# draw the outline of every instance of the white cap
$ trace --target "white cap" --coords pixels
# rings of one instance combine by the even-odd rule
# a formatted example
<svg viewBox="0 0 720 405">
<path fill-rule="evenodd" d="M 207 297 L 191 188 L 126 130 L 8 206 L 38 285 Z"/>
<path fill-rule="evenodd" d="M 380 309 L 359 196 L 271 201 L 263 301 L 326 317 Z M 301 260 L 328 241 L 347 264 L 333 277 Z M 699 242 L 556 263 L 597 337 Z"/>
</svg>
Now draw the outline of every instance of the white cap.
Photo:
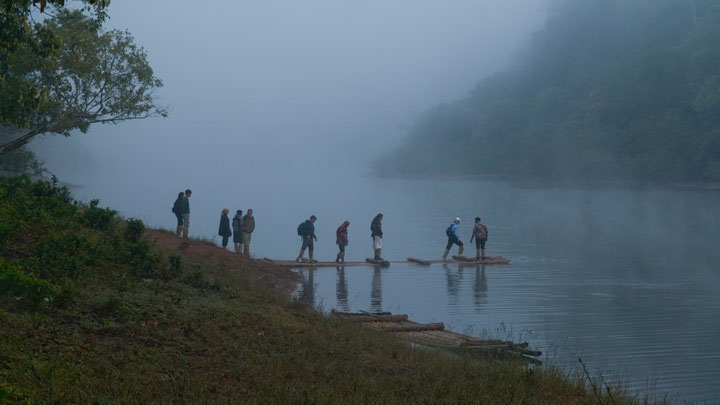
<svg viewBox="0 0 720 405">
<path fill-rule="evenodd" d="M 456 216 L 455 221 L 460 222 L 462 222 L 460 218 L 458 216 L 457 218 Z"/>
</svg>

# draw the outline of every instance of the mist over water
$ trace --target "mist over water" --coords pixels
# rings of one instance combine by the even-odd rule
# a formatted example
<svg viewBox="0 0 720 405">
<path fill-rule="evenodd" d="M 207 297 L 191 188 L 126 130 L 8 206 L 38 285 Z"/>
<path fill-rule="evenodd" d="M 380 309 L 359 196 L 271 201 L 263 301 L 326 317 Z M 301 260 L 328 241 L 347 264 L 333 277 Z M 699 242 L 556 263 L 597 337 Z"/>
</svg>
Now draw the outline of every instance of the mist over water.
<svg viewBox="0 0 720 405">
<path fill-rule="evenodd" d="M 152 227 L 175 228 L 171 206 L 179 190 L 192 189 L 190 235 L 215 239 L 221 210 L 254 209 L 257 225 L 251 249 L 255 257 L 294 259 L 301 244 L 294 229 L 312 214 L 318 215 L 316 259 L 335 259 L 335 229 L 346 219 L 351 222 L 347 261 L 362 260 L 371 255 L 369 224 L 375 213 L 384 213 L 384 257 L 403 261 L 406 257 L 439 258 L 446 242 L 444 231 L 454 217 L 462 217 L 461 235 L 468 249 L 472 218 L 480 215 L 490 228 L 488 254 L 508 257 L 513 263 L 504 267 L 412 266 L 395 264 L 388 269 L 362 268 L 304 270 L 298 298 L 326 309 L 379 310 L 410 314 L 416 322 L 441 321 L 457 332 L 511 334 L 546 352 L 552 362 L 573 362 L 578 355 L 607 377 L 629 371 L 632 389 L 645 389 L 647 380 L 657 380 L 657 389 L 692 399 L 719 399 L 720 353 L 714 341 L 720 334 L 720 301 L 714 287 L 720 282 L 717 215 L 720 193 L 663 189 L 571 189 L 548 187 L 525 188 L 503 182 L 378 179 L 367 176 L 372 158 L 400 143 L 404 126 L 428 106 L 462 97 L 475 81 L 509 64 L 516 49 L 544 22 L 546 1 L 409 1 L 213 2 L 212 7 L 190 2 L 112 2 L 109 26 L 130 30 L 164 83 L 159 102 L 170 107 L 170 117 L 98 127 L 69 138 L 45 137 L 32 145 L 49 170 L 71 185 L 80 200 L 98 199 L 127 217 L 140 218 Z"/>
</svg>

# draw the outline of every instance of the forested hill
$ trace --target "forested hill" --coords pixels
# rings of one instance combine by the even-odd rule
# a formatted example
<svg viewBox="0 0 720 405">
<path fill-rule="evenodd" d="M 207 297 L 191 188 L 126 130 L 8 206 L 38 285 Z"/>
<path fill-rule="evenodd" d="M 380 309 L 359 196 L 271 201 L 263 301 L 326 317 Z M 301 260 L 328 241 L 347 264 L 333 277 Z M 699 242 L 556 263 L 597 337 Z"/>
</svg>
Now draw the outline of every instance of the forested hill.
<svg viewBox="0 0 720 405">
<path fill-rule="evenodd" d="M 418 118 L 411 128 L 402 146 L 377 161 L 377 168 L 381 174 L 478 174 L 550 178 L 634 179 L 669 181 L 699 181 L 720 180 L 720 2 L 713 0 L 565 0 L 552 10 L 544 29 L 536 33 L 514 67 L 480 81 L 464 99 L 434 107 Z"/>
</svg>

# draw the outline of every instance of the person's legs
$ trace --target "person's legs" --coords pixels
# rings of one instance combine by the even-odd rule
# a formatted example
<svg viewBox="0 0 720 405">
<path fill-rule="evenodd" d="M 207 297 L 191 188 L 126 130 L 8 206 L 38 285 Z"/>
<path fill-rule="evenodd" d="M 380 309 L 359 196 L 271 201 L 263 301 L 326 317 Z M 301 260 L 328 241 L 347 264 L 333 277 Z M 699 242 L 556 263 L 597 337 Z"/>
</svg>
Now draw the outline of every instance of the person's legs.
<svg viewBox="0 0 720 405">
<path fill-rule="evenodd" d="M 183 238 L 187 238 L 188 237 L 190 222 L 190 213 L 184 213 L 183 216 Z"/>
<path fill-rule="evenodd" d="M 226 249 L 228 244 L 229 238 L 228 236 L 223 236 L 222 239 L 222 245 L 223 249 Z"/>
<path fill-rule="evenodd" d="M 251 234 L 247 232 L 243 232 L 242 235 L 242 240 L 244 247 L 244 256 L 249 257 L 250 255 L 250 246 L 249 248 L 251 241 Z"/>
<path fill-rule="evenodd" d="M 336 258 L 336 262 L 344 262 L 344 259 L 345 245 L 341 244 L 338 244 L 339 250 L 339 251 Z"/>
<path fill-rule="evenodd" d="M 480 260 L 481 258 L 481 246 L 485 246 L 484 245 L 479 238 L 475 240 L 476 248 L 476 260 Z"/>
<path fill-rule="evenodd" d="M 456 239 L 455 243 L 459 246 L 458 255 L 461 256 L 463 255 L 464 249 L 464 244 L 458 239 Z"/>
<path fill-rule="evenodd" d="M 296 259 L 296 261 L 301 261 L 302 257 L 303 258 L 306 247 L 307 249 L 308 244 L 308 240 L 306 237 L 302 237 L 302 245 L 298 256 Z"/>
<path fill-rule="evenodd" d="M 182 232 L 183 226 L 183 215 L 180 213 L 175 213 L 177 221 L 176 232 L 176 236 L 180 237 Z"/>
<path fill-rule="evenodd" d="M 310 263 L 314 261 L 313 257 L 314 251 L 314 240 L 312 237 L 308 239 L 308 246 L 307 244 L 309 256 Z"/>
<path fill-rule="evenodd" d="M 452 246 L 455 242 L 455 241 L 453 237 L 448 237 L 448 241 L 444 252 L 442 258 L 442 260 L 446 260 Z"/>
<path fill-rule="evenodd" d="M 483 239 L 480 241 L 481 247 L 481 257 L 484 258 L 486 257 L 485 252 L 485 246 L 487 239 Z"/>
<path fill-rule="evenodd" d="M 381 254 L 382 252 L 382 238 L 379 236 L 375 236 L 373 239 L 373 245 L 375 257 L 373 257 L 377 260 L 382 260 Z"/>
</svg>

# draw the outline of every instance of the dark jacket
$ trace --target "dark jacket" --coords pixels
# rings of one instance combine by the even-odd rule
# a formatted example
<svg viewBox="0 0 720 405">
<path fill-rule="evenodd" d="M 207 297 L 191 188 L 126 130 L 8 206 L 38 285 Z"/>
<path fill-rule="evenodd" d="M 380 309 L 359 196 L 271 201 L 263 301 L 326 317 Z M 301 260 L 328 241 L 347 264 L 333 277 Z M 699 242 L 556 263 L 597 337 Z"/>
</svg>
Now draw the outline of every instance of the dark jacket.
<svg viewBox="0 0 720 405">
<path fill-rule="evenodd" d="M 336 233 L 336 244 L 345 246 L 349 244 L 348 237 L 348 226 L 344 224 L 342 224 L 337 228 Z"/>
<path fill-rule="evenodd" d="M 182 214 L 182 202 L 183 198 L 182 197 L 178 197 L 175 201 L 172 208 L 172 212 L 178 214 Z"/>
<path fill-rule="evenodd" d="M 232 222 L 233 233 L 238 233 L 242 232 L 242 218 L 240 215 L 236 214 L 233 219 Z"/>
<path fill-rule="evenodd" d="M 190 213 L 190 208 L 189 199 L 188 197 L 184 197 L 182 200 L 181 205 L 181 214 Z"/>
<path fill-rule="evenodd" d="M 483 240 L 483 239 L 487 240 L 488 236 L 488 230 L 485 224 L 481 222 L 480 223 L 476 223 L 473 229 L 472 238 L 470 239 L 474 238 L 479 240 Z"/>
<path fill-rule="evenodd" d="M 372 220 L 370 230 L 371 228 L 371 237 L 373 237 L 378 236 L 382 238 L 383 234 L 381 226 L 381 219 L 377 217 Z"/>
<path fill-rule="evenodd" d="M 306 220 L 304 223 L 303 228 L 303 237 L 311 237 L 315 239 L 317 239 L 315 235 L 315 231 L 314 224 L 310 220 Z"/>
<path fill-rule="evenodd" d="M 242 222 L 241 226 L 242 228 L 242 232 L 248 233 L 252 233 L 254 231 L 255 227 L 255 221 L 253 216 L 250 216 L 246 214 L 246 215 L 242 217 Z"/>
<path fill-rule="evenodd" d="M 219 229 L 218 234 L 219 235 L 224 237 L 228 237 L 232 235 L 229 218 L 228 218 L 227 214 L 222 214 L 221 216 Z"/>
</svg>

